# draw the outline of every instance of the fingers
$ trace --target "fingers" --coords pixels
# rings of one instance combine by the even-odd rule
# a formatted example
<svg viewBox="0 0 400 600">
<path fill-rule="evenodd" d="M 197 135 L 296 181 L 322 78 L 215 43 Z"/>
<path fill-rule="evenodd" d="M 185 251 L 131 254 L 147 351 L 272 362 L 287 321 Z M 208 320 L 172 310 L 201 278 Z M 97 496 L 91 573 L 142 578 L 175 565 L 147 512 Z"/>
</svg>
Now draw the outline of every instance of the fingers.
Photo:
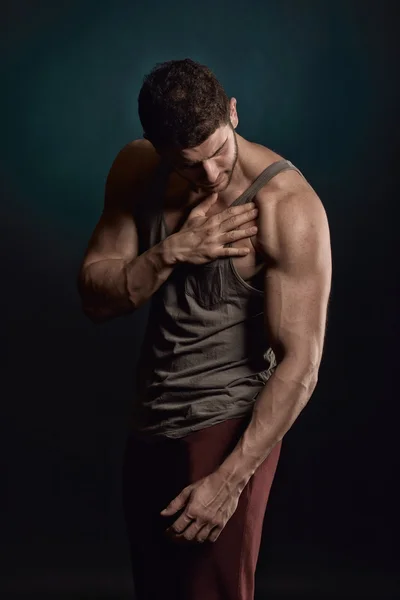
<svg viewBox="0 0 400 600">
<path fill-rule="evenodd" d="M 188 526 L 192 523 L 193 523 L 194 519 L 188 516 L 187 514 L 183 513 L 177 520 L 174 524 L 167 529 L 166 532 L 173 534 L 180 534 L 187 529 Z"/>
<path fill-rule="evenodd" d="M 243 208 L 242 206 L 240 207 L 234 207 L 215 216 L 220 216 L 220 223 L 219 227 L 222 232 L 230 231 L 239 227 L 245 223 L 254 220 L 258 215 L 258 209 L 255 207 L 251 209 L 242 210 L 239 214 L 233 213 L 233 214 L 228 212 L 233 211 L 237 208 Z"/>
<path fill-rule="evenodd" d="M 199 543 L 203 543 L 207 540 L 211 541 L 211 533 L 215 535 L 217 531 L 221 531 L 219 530 L 221 529 L 211 524 L 207 524 L 202 528 L 199 531 L 196 537 L 196 541 Z"/>
<path fill-rule="evenodd" d="M 179 543 L 191 542 L 196 543 L 203 543 L 206 541 L 215 541 L 219 536 L 223 528 L 212 523 L 208 523 L 202 527 L 196 522 L 194 522 L 186 528 L 179 531 L 176 530 L 174 526 L 167 529 L 166 532 L 172 541 Z"/>
<path fill-rule="evenodd" d="M 250 253 L 250 249 L 246 247 L 230 247 L 226 248 L 223 248 L 223 252 L 222 256 L 225 257 L 244 256 L 249 254 Z"/>
<path fill-rule="evenodd" d="M 252 226 L 245 229 L 238 229 L 226 232 L 220 236 L 220 240 L 223 245 L 232 242 L 249 237 L 256 234 L 258 230 L 258 226 Z"/>
</svg>

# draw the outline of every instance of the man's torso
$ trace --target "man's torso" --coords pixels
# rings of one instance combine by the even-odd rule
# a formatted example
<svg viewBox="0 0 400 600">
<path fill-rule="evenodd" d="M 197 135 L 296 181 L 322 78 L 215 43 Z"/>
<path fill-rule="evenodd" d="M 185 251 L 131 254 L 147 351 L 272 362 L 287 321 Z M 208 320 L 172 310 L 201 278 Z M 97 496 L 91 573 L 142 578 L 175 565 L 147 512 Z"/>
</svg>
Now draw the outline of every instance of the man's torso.
<svg viewBox="0 0 400 600">
<path fill-rule="evenodd" d="M 188 215 L 191 206 L 202 197 L 206 196 L 205 192 L 200 193 L 194 192 L 186 180 L 174 171 L 171 171 L 167 179 L 163 196 L 162 215 L 168 235 L 175 233 L 181 228 Z M 246 141 L 245 179 L 239 186 L 224 193 L 224 203 L 216 201 L 207 214 L 212 216 L 224 210 L 239 197 L 268 166 L 277 161 L 282 160 L 282 156 L 264 146 Z M 250 251 L 246 256 L 231 257 L 232 263 L 240 277 L 245 281 L 251 280 L 265 265 L 266 260 L 265 251 L 260 248 L 259 231 L 255 235 L 233 242 L 232 247 L 248 247 Z M 289 190 L 296 178 L 303 179 L 294 171 L 283 171 L 270 180 L 254 197 L 252 201 L 258 206 L 266 202 L 271 205 L 278 200 L 283 190 Z M 150 184 L 160 163 L 160 159 L 152 145 L 145 140 L 140 140 L 134 143 L 139 143 L 143 150 L 143 159 L 147 165 L 146 174 L 141 186 L 143 190 Z M 255 219 L 245 224 L 240 228 L 245 229 L 257 224 Z M 271 235 L 271 240 L 275 236 Z"/>
</svg>

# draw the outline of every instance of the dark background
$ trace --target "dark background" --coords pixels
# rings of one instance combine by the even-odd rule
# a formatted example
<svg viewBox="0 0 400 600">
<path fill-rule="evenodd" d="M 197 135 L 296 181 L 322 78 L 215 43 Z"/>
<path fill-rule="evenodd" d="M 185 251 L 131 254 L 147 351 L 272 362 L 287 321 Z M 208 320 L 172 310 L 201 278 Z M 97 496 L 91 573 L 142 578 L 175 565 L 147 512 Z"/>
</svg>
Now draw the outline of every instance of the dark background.
<svg viewBox="0 0 400 600">
<path fill-rule="evenodd" d="M 9 587 L 2 597 L 126 598 L 132 588 L 120 493 L 121 462 L 133 393 L 133 377 L 148 306 L 129 317 L 96 327 L 81 314 L 75 281 L 85 247 L 102 208 L 105 177 L 116 154 L 128 141 L 143 136 L 136 110 L 142 78 L 158 61 L 189 57 L 211 66 L 230 96 L 237 97 L 240 135 L 276 150 L 301 169 L 325 204 L 331 228 L 333 259 L 333 281 L 324 357 L 317 388 L 308 405 L 284 439 L 282 455 L 266 516 L 257 576 L 257 598 L 393 598 L 400 593 L 395 580 L 398 563 L 398 500 L 395 496 L 399 465 L 396 435 L 399 415 L 396 361 L 398 286 L 396 151 L 398 144 L 398 67 L 394 2 L 340 1 L 181 2 L 31 1 L 13 0 L 2 4 L 0 21 L 2 142 L 0 146 L 2 194 L 0 222 L 3 371 L 1 381 L 1 561 Z"/>
</svg>

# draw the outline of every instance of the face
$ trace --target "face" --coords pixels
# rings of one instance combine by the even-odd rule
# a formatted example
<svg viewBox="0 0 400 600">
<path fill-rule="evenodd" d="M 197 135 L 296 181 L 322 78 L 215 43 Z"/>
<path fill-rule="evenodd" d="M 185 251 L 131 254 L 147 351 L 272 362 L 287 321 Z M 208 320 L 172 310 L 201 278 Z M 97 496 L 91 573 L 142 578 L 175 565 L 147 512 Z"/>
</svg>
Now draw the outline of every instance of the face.
<svg viewBox="0 0 400 600">
<path fill-rule="evenodd" d="M 228 186 L 231 180 L 238 157 L 238 148 L 235 131 L 238 122 L 235 107 L 236 101 L 231 99 L 231 122 L 219 128 L 198 147 L 173 152 L 168 155 L 168 159 L 171 163 L 175 171 L 188 181 L 195 187 L 210 193 L 224 191 Z"/>
</svg>

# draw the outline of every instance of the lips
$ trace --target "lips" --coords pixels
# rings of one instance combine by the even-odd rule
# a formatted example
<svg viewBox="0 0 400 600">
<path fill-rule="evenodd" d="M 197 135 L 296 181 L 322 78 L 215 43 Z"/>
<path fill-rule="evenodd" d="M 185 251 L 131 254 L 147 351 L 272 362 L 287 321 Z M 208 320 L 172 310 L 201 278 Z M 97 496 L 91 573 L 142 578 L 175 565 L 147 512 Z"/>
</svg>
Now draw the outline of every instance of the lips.
<svg viewBox="0 0 400 600">
<path fill-rule="evenodd" d="M 220 184 L 220 182 L 215 183 L 217 184 L 210 185 L 204 184 L 203 188 L 204 187 L 208 189 L 212 189 L 219 186 Z"/>
</svg>

